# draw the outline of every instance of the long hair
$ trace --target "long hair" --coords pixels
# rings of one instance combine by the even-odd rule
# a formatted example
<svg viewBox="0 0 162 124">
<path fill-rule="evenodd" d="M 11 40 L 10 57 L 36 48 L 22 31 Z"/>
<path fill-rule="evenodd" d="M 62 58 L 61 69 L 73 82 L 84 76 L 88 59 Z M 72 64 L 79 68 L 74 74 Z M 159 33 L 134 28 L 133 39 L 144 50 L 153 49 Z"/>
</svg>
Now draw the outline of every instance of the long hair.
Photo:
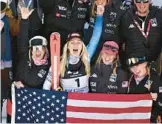
<svg viewBox="0 0 162 124">
<path fill-rule="evenodd" d="M 156 68 L 157 71 L 160 76 L 162 73 L 162 51 L 160 54 L 160 58 L 158 64 L 158 66 Z"/>
<path fill-rule="evenodd" d="M 118 64 L 119 58 L 119 54 L 117 54 L 116 57 L 113 62 L 113 74 L 116 74 L 116 72 Z M 102 52 L 100 52 L 99 56 L 96 62 L 96 66 L 100 66 L 100 65 L 102 61 L 102 57 L 100 56 L 102 56 Z"/>
<path fill-rule="evenodd" d="M 63 54 L 61 58 L 60 69 L 61 77 L 63 77 L 65 73 L 66 69 L 67 62 L 69 55 L 68 46 L 70 41 L 68 41 L 64 46 L 63 50 Z M 89 75 L 90 75 L 90 65 L 88 57 L 88 53 L 86 47 L 82 41 L 82 46 L 81 59 L 85 67 L 86 74 Z"/>
<path fill-rule="evenodd" d="M 151 68 L 149 64 L 147 64 L 146 67 L 147 74 L 148 76 L 148 80 L 150 80 L 151 76 Z M 134 74 L 132 74 L 129 80 L 128 84 L 128 88 L 127 93 L 129 93 L 130 88 L 130 84 L 134 76 Z"/>
</svg>

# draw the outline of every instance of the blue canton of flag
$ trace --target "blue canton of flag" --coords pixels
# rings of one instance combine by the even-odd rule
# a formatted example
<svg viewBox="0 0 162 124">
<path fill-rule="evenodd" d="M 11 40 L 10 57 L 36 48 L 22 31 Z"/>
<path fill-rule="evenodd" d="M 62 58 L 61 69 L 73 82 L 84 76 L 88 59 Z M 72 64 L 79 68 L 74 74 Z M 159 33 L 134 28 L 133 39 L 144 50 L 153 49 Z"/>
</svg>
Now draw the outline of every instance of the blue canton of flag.
<svg viewBox="0 0 162 124">
<path fill-rule="evenodd" d="M 16 113 L 14 117 L 16 123 L 57 123 L 65 123 L 66 121 L 66 111 L 67 97 L 67 93 L 65 92 L 60 92 L 41 90 L 34 89 L 34 92 L 33 89 L 28 89 L 23 88 L 21 89 L 15 89 L 16 101 L 15 99 L 16 104 L 15 113 Z"/>
</svg>

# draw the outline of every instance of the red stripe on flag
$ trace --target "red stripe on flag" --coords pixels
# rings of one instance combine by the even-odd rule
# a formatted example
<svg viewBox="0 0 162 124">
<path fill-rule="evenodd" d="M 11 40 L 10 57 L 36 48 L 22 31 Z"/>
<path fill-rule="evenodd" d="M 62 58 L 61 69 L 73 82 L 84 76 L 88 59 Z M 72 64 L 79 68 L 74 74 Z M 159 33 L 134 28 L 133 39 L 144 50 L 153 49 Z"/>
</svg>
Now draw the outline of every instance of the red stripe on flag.
<svg viewBox="0 0 162 124">
<path fill-rule="evenodd" d="M 67 118 L 66 121 L 68 123 L 150 123 L 149 119 L 138 119 L 124 120 L 96 120 L 86 119 L 72 118 Z"/>
<path fill-rule="evenodd" d="M 152 99 L 150 94 L 139 94 L 135 95 L 129 94 L 124 94 L 126 95 L 120 94 L 121 95 L 117 94 L 104 94 L 88 93 L 68 93 L 68 99 L 82 100 L 95 101 L 109 101 L 114 102 L 112 101 L 119 102 L 125 102 L 129 101 L 130 102 L 142 100 L 150 100 Z"/>
<path fill-rule="evenodd" d="M 126 108 L 101 108 L 87 107 L 77 107 L 67 106 L 67 111 L 79 112 L 92 113 L 104 113 L 113 114 L 128 113 L 149 113 L 151 111 L 151 107 L 140 107 Z"/>
</svg>

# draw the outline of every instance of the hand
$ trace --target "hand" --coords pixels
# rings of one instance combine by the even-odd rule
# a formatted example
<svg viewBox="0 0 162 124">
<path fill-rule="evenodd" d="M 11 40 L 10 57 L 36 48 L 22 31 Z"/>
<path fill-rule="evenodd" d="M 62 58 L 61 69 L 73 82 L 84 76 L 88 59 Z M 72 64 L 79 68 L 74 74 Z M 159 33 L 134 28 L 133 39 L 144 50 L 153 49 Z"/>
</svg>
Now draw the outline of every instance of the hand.
<svg viewBox="0 0 162 124">
<path fill-rule="evenodd" d="M 19 4 L 19 7 L 22 19 L 28 19 L 31 14 L 31 13 L 35 10 L 33 9 L 29 11 L 29 8 L 21 7 Z"/>
<path fill-rule="evenodd" d="M 97 5 L 97 15 L 103 15 L 105 9 L 103 5 Z"/>
<path fill-rule="evenodd" d="M 1 32 L 4 26 L 4 23 L 1 19 L 0 22 L 0 30 Z"/>
<path fill-rule="evenodd" d="M 16 81 L 18 82 L 14 82 L 15 86 L 19 89 L 19 88 L 23 88 L 24 86 L 22 82 L 20 81 Z"/>
<path fill-rule="evenodd" d="M 155 102 L 157 99 L 157 95 L 158 97 L 157 93 L 150 93 L 152 97 L 152 98 Z"/>
</svg>

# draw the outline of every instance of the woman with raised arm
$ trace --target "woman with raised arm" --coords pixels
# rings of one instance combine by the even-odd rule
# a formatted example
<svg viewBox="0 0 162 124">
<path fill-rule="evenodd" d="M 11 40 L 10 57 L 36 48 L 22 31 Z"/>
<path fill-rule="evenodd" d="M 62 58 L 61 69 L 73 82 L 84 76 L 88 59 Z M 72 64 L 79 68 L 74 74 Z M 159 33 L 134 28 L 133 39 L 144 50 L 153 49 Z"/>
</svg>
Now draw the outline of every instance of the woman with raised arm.
<svg viewBox="0 0 162 124">
<path fill-rule="evenodd" d="M 17 68 L 16 78 L 14 82 L 14 83 L 17 88 L 28 87 L 33 88 L 42 89 L 44 81 L 48 72 L 50 65 L 49 60 L 49 56 L 47 48 L 47 41 L 44 37 L 40 36 L 36 36 L 32 38 L 29 41 L 28 35 L 28 31 L 29 25 L 28 18 L 33 11 L 32 9 L 30 12 L 28 8 L 21 8 L 20 6 L 22 21 L 21 19 L 20 26 L 20 33 L 18 43 L 18 52 L 19 62 Z M 10 110 L 6 110 L 8 111 L 8 115 L 11 115 Z M 11 105 L 9 101 L 8 103 L 8 107 L 6 108 L 10 108 L 9 105 Z M 10 120 L 8 117 L 8 122 L 10 122 Z"/>
<path fill-rule="evenodd" d="M 66 41 L 67 42 L 64 47 L 63 52 L 62 59 L 61 57 L 60 79 L 60 84 L 61 88 L 65 91 L 76 92 L 88 92 L 89 90 L 89 85 L 90 65 L 90 61 L 94 53 L 99 41 L 101 35 L 102 27 L 102 19 L 103 19 L 102 15 L 104 11 L 104 6 L 101 5 L 97 7 L 97 12 L 96 21 L 92 38 L 91 38 L 90 42 L 86 48 L 82 40 L 82 38 L 80 34 L 76 32 L 69 34 L 69 35 Z M 51 87 L 51 70 L 50 70 L 46 80 L 44 84 L 44 89 L 50 89 Z"/>
</svg>

